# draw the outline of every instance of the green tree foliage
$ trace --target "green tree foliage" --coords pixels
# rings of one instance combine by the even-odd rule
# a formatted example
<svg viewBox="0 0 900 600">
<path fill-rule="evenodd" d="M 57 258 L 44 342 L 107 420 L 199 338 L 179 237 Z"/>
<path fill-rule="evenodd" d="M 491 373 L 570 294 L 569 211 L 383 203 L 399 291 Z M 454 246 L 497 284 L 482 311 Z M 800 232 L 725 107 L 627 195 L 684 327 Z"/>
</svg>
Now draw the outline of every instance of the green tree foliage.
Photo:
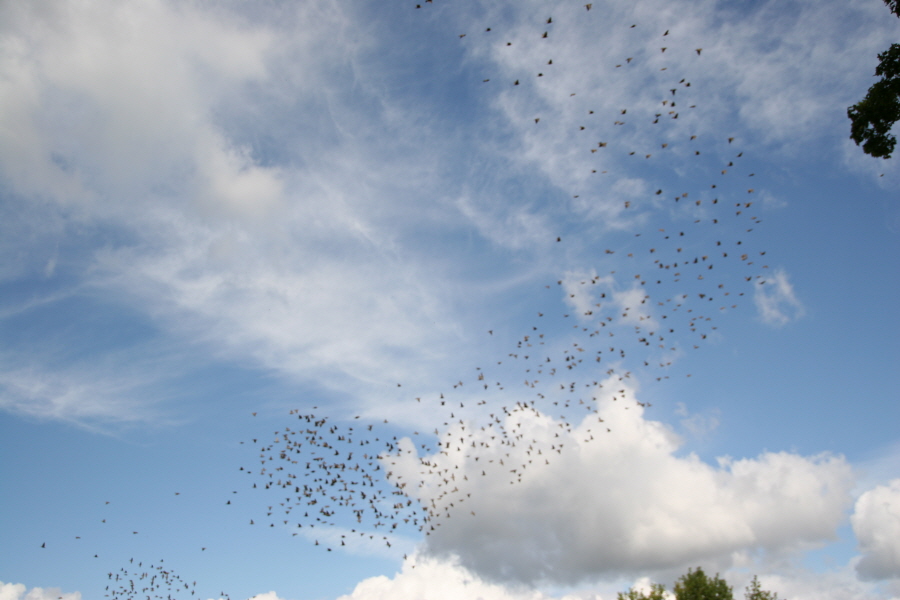
<svg viewBox="0 0 900 600">
<path fill-rule="evenodd" d="M 851 121 L 851 137 L 857 145 L 861 145 L 864 152 L 874 157 L 890 158 L 896 144 L 896 138 L 888 132 L 900 118 L 900 44 L 893 44 L 887 51 L 878 55 L 880 62 L 875 74 L 883 78 L 871 86 L 863 100 L 848 108 L 847 114 Z"/>
<path fill-rule="evenodd" d="M 699 566 L 696 570 L 690 570 L 675 583 L 674 592 L 677 600 L 733 600 L 732 588 L 722 579 L 717 575 L 710 579 Z"/>
<path fill-rule="evenodd" d="M 777 595 L 773 592 L 762 590 L 759 583 L 757 576 L 754 576 L 747 588 L 745 594 L 745 600 L 778 600 Z"/>
<path fill-rule="evenodd" d="M 674 591 L 676 600 L 734 600 L 732 589 L 718 574 L 712 578 L 706 575 L 699 566 L 696 570 L 689 570 L 687 574 L 681 576 L 675 584 Z M 644 592 L 631 588 L 625 593 L 619 592 L 616 600 L 667 600 L 668 596 L 663 584 L 652 584 L 650 592 Z M 745 600 L 779 600 L 775 593 L 768 591 L 762 590 L 758 579 L 755 575 L 745 591 Z"/>
<path fill-rule="evenodd" d="M 861 145 L 864 152 L 874 157 L 890 158 L 896 144 L 896 138 L 889 133 L 894 124 L 900 119 L 900 44 L 893 44 L 888 50 L 878 55 L 880 62 L 874 74 L 882 78 L 871 86 L 863 100 L 847 109 L 847 114 L 851 121 L 851 138 L 857 145 Z M 900 18 L 900 0 L 883 0 L 891 11 Z"/>
</svg>

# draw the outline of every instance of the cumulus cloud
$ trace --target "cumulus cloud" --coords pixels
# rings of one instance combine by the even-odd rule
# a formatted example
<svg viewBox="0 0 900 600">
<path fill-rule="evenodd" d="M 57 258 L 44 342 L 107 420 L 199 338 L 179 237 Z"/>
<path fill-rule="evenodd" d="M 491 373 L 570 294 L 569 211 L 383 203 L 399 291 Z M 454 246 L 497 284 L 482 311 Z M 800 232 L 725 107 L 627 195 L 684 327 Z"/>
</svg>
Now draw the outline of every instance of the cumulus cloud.
<svg viewBox="0 0 900 600">
<path fill-rule="evenodd" d="M 401 572 L 391 578 L 380 576 L 367 579 L 359 583 L 350 595 L 342 596 L 337 600 L 416 600 L 424 598 L 431 600 L 457 600 L 461 598 L 476 598 L 482 600 L 554 600 L 549 596 L 532 589 L 512 587 L 486 582 L 473 572 L 460 565 L 456 561 L 424 556 L 420 557 L 414 556 L 405 561 Z M 587 596 L 568 595 L 559 600 L 599 600 L 599 596 L 591 594 Z"/>
<path fill-rule="evenodd" d="M 878 486 L 862 494 L 857 501 L 851 521 L 863 556 L 855 568 L 863 580 L 876 580 L 894 578 L 900 578 L 900 479 L 895 479 L 887 484 Z"/>
<path fill-rule="evenodd" d="M 758 575 L 762 589 L 775 592 L 778 598 L 786 598 L 792 600 L 865 600 L 874 599 L 897 600 L 900 588 L 892 589 L 888 586 L 879 586 L 872 582 L 860 581 L 857 577 L 852 563 L 817 572 L 798 568 L 781 569 L 776 572 Z M 726 573 L 726 578 L 730 581 L 740 581 L 744 586 L 747 582 L 746 570 L 732 574 Z"/>
<path fill-rule="evenodd" d="M 774 275 L 766 278 L 764 285 L 758 282 L 754 289 L 754 300 L 759 316 L 765 323 L 775 326 L 781 326 L 804 315 L 805 311 L 803 305 L 797 297 L 785 271 L 780 269 L 775 271 Z"/>
<path fill-rule="evenodd" d="M 842 458 L 828 455 L 805 457 L 786 452 L 768 453 L 749 459 L 720 458 L 717 465 L 707 464 L 694 454 L 680 455 L 681 440 L 666 424 L 644 418 L 643 408 L 634 401 L 633 390 L 621 381 L 606 381 L 605 389 L 596 389 L 597 408 L 581 421 L 558 421 L 527 405 L 510 411 L 502 421 L 508 435 L 496 440 L 497 429 L 486 427 L 468 432 L 464 424 L 451 428 L 446 439 L 463 439 L 458 448 L 425 457 L 425 471 L 411 454 L 398 456 L 391 468 L 412 494 L 417 494 L 435 515 L 426 542 L 426 552 L 439 556 L 459 556 L 460 564 L 490 580 L 532 583 L 542 581 L 570 584 L 594 578 L 629 573 L 636 575 L 680 568 L 746 551 L 789 552 L 832 539 L 850 501 L 853 478 L 849 465 Z"/>
<path fill-rule="evenodd" d="M 25 585 L 0 582 L 0 600 L 81 600 L 81 596 L 80 592 L 63 593 L 59 588 L 44 588 L 36 587 L 28 590 Z"/>
</svg>

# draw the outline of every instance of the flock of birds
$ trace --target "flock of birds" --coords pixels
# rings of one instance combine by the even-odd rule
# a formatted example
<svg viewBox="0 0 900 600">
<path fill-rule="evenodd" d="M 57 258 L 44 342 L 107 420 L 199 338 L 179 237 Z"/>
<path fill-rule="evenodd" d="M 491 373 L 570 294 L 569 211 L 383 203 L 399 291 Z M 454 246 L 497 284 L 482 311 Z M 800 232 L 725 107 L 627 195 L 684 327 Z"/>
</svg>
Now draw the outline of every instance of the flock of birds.
<svg viewBox="0 0 900 600">
<path fill-rule="evenodd" d="M 668 379 L 671 367 L 688 347 L 697 350 L 717 331 L 716 317 L 739 307 L 756 285 L 766 285 L 765 251 L 754 246 L 752 233 L 761 223 L 753 197 L 754 189 L 725 176 L 741 172 L 742 151 L 733 149 L 710 174 L 708 189 L 671 192 L 656 188 L 641 206 L 636 200 L 624 200 L 621 211 L 643 210 L 669 214 L 670 227 L 634 231 L 620 246 L 604 248 L 596 263 L 618 267 L 608 272 L 571 273 L 546 286 L 548 306 L 504 358 L 491 367 L 476 367 L 472 376 L 442 391 L 406 399 L 412 411 L 430 415 L 434 423 L 425 431 L 409 431 L 384 419 L 368 421 L 360 414 L 348 421 L 297 409 L 289 414 L 294 424 L 287 424 L 267 440 L 256 439 L 259 464 L 255 469 L 241 467 L 270 498 L 265 520 L 253 520 L 250 524 L 285 528 L 328 551 L 360 541 L 378 541 L 388 547 L 417 532 L 432 534 L 449 516 L 465 513 L 458 507 L 478 489 L 459 465 L 485 459 L 479 477 L 506 477 L 510 484 L 521 483 L 536 459 L 543 466 L 564 454 L 563 444 L 527 437 L 522 425 L 523 416 L 551 416 L 561 431 L 570 432 L 587 418 L 596 420 L 585 443 L 611 432 L 599 414 L 596 396 L 611 385 L 613 400 L 625 401 L 627 380 L 654 368 L 656 380 Z M 645 116 L 649 125 L 678 120 L 680 98 L 693 90 L 686 78 L 676 77 L 659 99 L 659 110 Z M 526 461 L 513 464 L 510 452 L 495 460 L 497 447 L 512 449 L 519 444 L 528 445 Z M 584 148 L 591 156 L 614 150 L 613 139 L 593 142 Z M 636 112 L 624 107 L 612 116 L 615 128 Z M 411 457 L 418 466 L 415 477 L 397 469 Z M 547 17 L 536 44 L 550 37 L 553 17 Z M 523 382 L 527 395 L 510 402 L 510 393 Z M 650 159 L 652 154 L 625 149 L 625 154 Z M 720 146 L 732 150 L 735 137 L 725 137 Z M 686 134 L 684 144 L 699 143 L 697 134 Z M 660 142 L 660 151 L 671 151 L 676 143 Z M 636 64 L 634 57 L 628 57 L 615 68 Z M 565 322 L 571 322 L 570 334 L 559 334 Z M 566 312 L 557 311 L 561 289 Z M 497 28 L 487 26 L 483 33 L 497 35 Z M 585 118 L 597 118 L 600 111 L 589 110 Z M 687 154 L 700 157 L 700 149 L 692 149 Z M 332 527 L 338 534 L 317 533 Z M 668 29 L 659 36 L 671 41 Z M 578 135 L 590 126 L 582 125 L 574 134 Z M 518 78 L 510 86 L 524 87 Z"/>
<path fill-rule="evenodd" d="M 752 233 L 760 224 L 753 188 L 735 179 L 744 153 L 735 148 L 733 137 L 725 137 L 717 144 L 729 153 L 717 161 L 704 188 L 678 191 L 657 188 L 642 199 L 623 200 L 617 211 L 638 227 L 598 253 L 593 269 L 569 273 L 544 287 L 546 306 L 497 363 L 475 367 L 473 373 L 440 391 L 406 398 L 411 412 L 430 415 L 432 423 L 421 431 L 409 431 L 400 424 L 359 415 L 349 419 L 314 413 L 319 408 L 291 410 L 288 421 L 268 439 L 253 438 L 256 465 L 238 467 L 267 498 L 265 514 L 249 520 L 249 526 L 285 529 L 327 551 L 362 543 L 378 543 L 390 548 L 399 540 L 430 535 L 450 518 L 465 515 L 459 506 L 479 490 L 474 477 L 506 478 L 510 484 L 521 483 L 535 465 L 564 459 L 564 444 L 531 436 L 522 427 L 523 416 L 549 416 L 560 431 L 570 432 L 586 421 L 593 423 L 584 442 L 614 433 L 599 414 L 597 394 L 608 393 L 625 404 L 628 379 L 649 374 L 662 382 L 687 348 L 699 349 L 717 331 L 717 317 L 739 307 L 766 279 L 765 251 L 755 246 Z M 679 111 L 696 108 L 690 80 L 676 75 L 658 93 L 655 111 L 623 106 L 610 114 L 588 108 L 576 130 L 560 130 L 561 139 L 575 139 L 584 156 L 597 160 L 590 174 L 607 174 L 612 156 L 651 159 L 656 152 L 700 157 L 698 134 L 687 132 Z M 131 561 L 129 568 L 109 573 L 108 599 L 169 599 L 195 596 L 195 583 L 186 582 L 160 563 L 144 567 Z M 645 135 L 635 128 L 669 123 L 681 138 L 655 142 L 657 150 L 638 149 L 616 142 L 615 132 L 631 126 L 638 140 L 654 139 L 661 127 Z M 667 226 L 644 228 L 641 212 L 666 216 Z M 546 79 L 550 69 L 565 68 L 549 55 L 532 79 Z M 553 37 L 554 16 L 547 15 L 535 44 Z M 678 43 L 668 30 L 659 33 L 661 55 Z M 638 52 L 619 61 L 614 68 L 625 70 L 639 64 Z M 480 473 L 458 469 L 485 456 Z M 590 3 L 573 7 L 600 19 L 599 11 Z M 525 461 L 512 463 L 522 453 L 501 452 L 527 446 Z M 545 126 L 555 119 L 533 116 L 535 126 Z M 516 91 L 526 88 L 523 78 L 508 82 Z M 485 26 L 482 33 L 499 36 L 496 26 Z M 413 476 L 403 467 L 412 459 L 417 467 Z M 561 248 L 568 242 L 561 235 L 554 240 Z M 703 60 L 703 48 L 695 48 L 696 60 Z M 415 9 L 427 8 L 434 0 L 426 0 Z M 463 32 L 461 44 L 472 39 Z"/>
<path fill-rule="evenodd" d="M 162 559 L 156 564 L 149 564 L 145 567 L 141 561 L 135 563 L 133 557 L 129 562 L 128 568 L 122 567 L 116 572 L 109 572 L 105 597 L 117 600 L 174 600 L 178 598 L 196 597 L 196 580 L 190 583 L 183 579 L 170 568 L 163 565 Z M 229 596 L 224 591 L 220 593 L 222 600 L 230 600 Z"/>
</svg>

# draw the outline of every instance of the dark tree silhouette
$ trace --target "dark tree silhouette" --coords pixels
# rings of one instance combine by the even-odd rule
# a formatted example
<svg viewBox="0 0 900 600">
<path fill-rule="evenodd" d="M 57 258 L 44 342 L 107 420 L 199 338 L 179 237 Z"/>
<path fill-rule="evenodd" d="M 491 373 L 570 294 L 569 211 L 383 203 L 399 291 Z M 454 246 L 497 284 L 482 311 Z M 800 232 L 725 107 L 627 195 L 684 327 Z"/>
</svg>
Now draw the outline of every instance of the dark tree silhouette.
<svg viewBox="0 0 900 600">
<path fill-rule="evenodd" d="M 857 145 L 861 145 L 864 152 L 874 157 L 889 159 L 896 145 L 896 139 L 889 131 L 900 118 L 900 44 L 893 44 L 888 50 L 878 55 L 880 63 L 876 69 L 875 76 L 880 76 L 881 80 L 872 85 L 863 100 L 848 108 L 847 114 L 851 121 L 851 138 Z M 883 0 L 891 11 L 900 18 L 900 0 Z"/>
</svg>

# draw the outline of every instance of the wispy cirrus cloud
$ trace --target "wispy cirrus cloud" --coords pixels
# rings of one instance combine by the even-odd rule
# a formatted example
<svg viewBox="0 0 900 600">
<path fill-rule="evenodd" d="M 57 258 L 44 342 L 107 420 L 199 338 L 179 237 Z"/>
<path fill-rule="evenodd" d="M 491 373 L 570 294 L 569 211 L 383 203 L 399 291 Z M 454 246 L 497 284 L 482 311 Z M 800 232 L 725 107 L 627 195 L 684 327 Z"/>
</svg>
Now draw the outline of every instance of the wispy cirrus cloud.
<svg viewBox="0 0 900 600">
<path fill-rule="evenodd" d="M 361 69 L 359 48 L 370 42 L 356 18 L 336 3 L 287 7 L 252 17 L 220 8 L 175 7 L 165 2 L 116 5 L 8 5 L 3 8 L 6 43 L 0 61 L 4 82 L 2 129 L 12 132 L 0 146 L 0 168 L 11 196 L 4 201 L 11 214 L 49 213 L 51 219 L 28 218 L 29 235 L 17 234 L 18 251 L 29 244 L 63 239 L 65 252 L 42 250 L 43 260 L 26 262 L 6 275 L 10 286 L 24 286 L 26 277 L 58 280 L 64 262 L 66 279 L 50 292 L 7 305 L 6 319 L 84 289 L 134 308 L 184 344 L 204 343 L 219 356 L 251 358 L 253 367 L 355 392 L 374 381 L 407 379 L 410 360 L 431 360 L 435 335 L 453 345 L 458 291 L 448 278 L 450 261 L 441 254 L 441 238 L 471 223 L 448 202 L 445 176 L 431 171 L 439 155 L 420 152 L 418 121 L 401 109 L 397 94 L 383 93 L 380 81 Z M 7 405 L 49 416 L 99 415 L 105 402 L 108 416 L 124 417 L 128 384 L 118 379 L 59 373 L 50 378 L 24 367 L 7 371 Z M 317 28 L 295 28 L 313 19 Z"/>
</svg>

